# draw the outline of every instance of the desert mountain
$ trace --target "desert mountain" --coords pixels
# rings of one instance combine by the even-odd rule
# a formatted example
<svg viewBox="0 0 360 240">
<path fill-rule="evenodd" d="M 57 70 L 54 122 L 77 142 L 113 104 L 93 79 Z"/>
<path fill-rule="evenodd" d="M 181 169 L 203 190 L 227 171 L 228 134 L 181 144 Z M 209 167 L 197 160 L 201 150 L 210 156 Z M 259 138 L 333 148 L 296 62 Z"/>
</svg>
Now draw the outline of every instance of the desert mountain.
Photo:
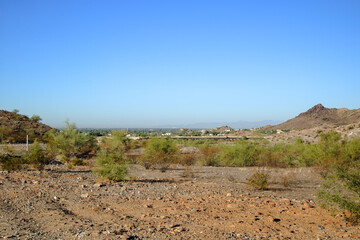
<svg viewBox="0 0 360 240">
<path fill-rule="evenodd" d="M 27 116 L 3 110 L 0 110 L 0 141 L 13 142 L 26 142 L 26 135 L 29 135 L 29 139 L 31 142 L 36 139 L 41 140 L 44 133 L 45 133 L 52 129 L 52 128 L 47 125 L 34 121 Z"/>
<path fill-rule="evenodd" d="M 307 129 L 321 126 L 335 127 L 343 125 L 356 124 L 360 124 L 360 109 L 350 110 L 346 108 L 339 108 L 341 109 L 333 108 L 326 108 L 322 105 L 318 104 L 307 111 L 298 115 L 298 116 L 283 123 L 277 125 L 271 126 L 266 126 L 262 129 L 270 130 L 279 129 L 299 130 L 303 129 Z"/>
</svg>

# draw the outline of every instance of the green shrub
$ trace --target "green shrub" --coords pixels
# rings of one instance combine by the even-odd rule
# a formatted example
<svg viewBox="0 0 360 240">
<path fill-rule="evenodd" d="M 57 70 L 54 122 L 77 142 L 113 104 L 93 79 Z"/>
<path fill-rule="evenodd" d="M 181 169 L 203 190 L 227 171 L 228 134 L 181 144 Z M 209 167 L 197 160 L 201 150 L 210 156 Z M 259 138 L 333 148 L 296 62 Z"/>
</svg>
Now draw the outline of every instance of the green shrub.
<svg viewBox="0 0 360 240">
<path fill-rule="evenodd" d="M 2 170 L 11 171 L 13 171 L 20 170 L 25 162 L 23 158 L 19 156 L 13 156 L 9 154 L 5 153 L 7 154 L 0 154 L 0 165 Z"/>
<path fill-rule="evenodd" d="M 171 164 L 173 163 L 177 163 L 179 158 L 180 151 L 175 142 L 175 141 L 170 138 L 154 138 L 150 139 L 145 148 L 143 159 L 143 164 L 145 164 L 153 166 L 157 166 L 164 170 L 165 169 Z"/>
<path fill-rule="evenodd" d="M 83 133 L 76 129 L 75 124 L 71 124 L 66 120 L 66 127 L 59 132 L 55 133 L 53 132 L 49 140 L 49 148 L 55 149 L 56 152 L 62 155 L 64 161 L 69 161 L 75 158 L 85 158 L 91 155 L 94 151 L 96 147 L 95 141 L 93 136 Z"/>
<path fill-rule="evenodd" d="M 351 215 L 346 219 L 353 223 L 359 223 L 360 219 L 360 172 L 359 167 L 355 168 L 350 168 L 338 167 L 327 174 L 326 178 L 322 185 L 322 189 L 318 191 L 317 195 L 323 202 L 323 206 L 330 209 L 340 209 L 345 211 L 349 211 Z"/>
<path fill-rule="evenodd" d="M 254 187 L 260 190 L 266 190 L 269 184 L 269 176 L 263 172 L 257 171 L 248 179 L 248 183 L 249 185 Z"/>
<path fill-rule="evenodd" d="M 338 164 L 341 160 L 344 153 L 344 148 L 346 141 L 341 141 L 341 135 L 338 133 L 334 131 L 329 131 L 331 132 L 320 134 L 321 139 L 317 145 L 319 153 L 318 152 L 319 161 L 319 165 L 320 165 L 324 167 L 330 167 L 335 165 Z"/>
<path fill-rule="evenodd" d="M 96 164 L 97 168 L 93 171 L 99 176 L 113 181 L 122 181 L 126 179 L 127 173 L 127 160 L 125 155 L 125 151 L 129 149 L 131 145 L 131 141 L 126 138 L 126 133 L 122 131 L 113 131 L 111 137 L 104 139 L 100 146 L 100 148 L 97 153 L 97 159 Z"/>
<path fill-rule="evenodd" d="M 126 160 L 123 153 L 119 152 L 109 152 L 108 150 L 102 149 L 101 149 L 97 156 L 97 159 L 96 164 L 97 168 L 93 171 L 100 177 L 101 177 L 114 181 L 124 181 L 127 175 L 127 167 Z"/>
<path fill-rule="evenodd" d="M 46 152 L 39 143 L 38 143 L 36 139 L 35 141 L 30 147 L 29 152 L 26 153 L 24 157 L 26 163 L 30 164 L 35 168 L 39 170 L 42 170 L 46 164 L 48 164 L 50 160 L 50 156 L 46 154 Z"/>
<path fill-rule="evenodd" d="M 321 189 L 318 193 L 318 197 L 322 200 L 325 207 L 332 209 L 339 209 L 350 212 L 350 216 L 346 219 L 354 223 L 360 223 L 360 139 L 354 139 L 350 141 L 343 140 L 341 144 L 342 148 L 339 147 L 339 140 L 337 137 L 335 142 L 333 137 L 326 149 L 331 149 L 330 156 L 332 161 L 326 162 L 328 170 L 327 174 L 324 177 L 324 181 Z M 329 163 L 333 163 L 333 165 L 329 165 Z"/>
<path fill-rule="evenodd" d="M 38 115 L 34 115 L 31 117 L 31 121 L 32 120 L 36 122 L 38 122 L 42 120 L 42 118 Z"/>
<path fill-rule="evenodd" d="M 247 140 L 240 140 L 234 145 L 226 145 L 222 146 L 219 156 L 220 160 L 220 164 L 224 166 L 236 166 L 241 167 L 248 166 L 252 166 L 256 165 L 258 158 L 260 150 L 260 148 L 258 144 L 246 141 Z"/>
<path fill-rule="evenodd" d="M 111 149 L 112 151 L 116 150 L 125 152 L 126 151 L 130 150 L 133 146 L 133 141 L 132 141 L 126 137 L 127 133 L 127 132 L 120 130 L 116 130 L 118 131 L 112 131 L 111 135 L 112 136 L 108 138 L 104 138 L 103 141 L 104 142 L 106 143 L 107 148 Z"/>
</svg>

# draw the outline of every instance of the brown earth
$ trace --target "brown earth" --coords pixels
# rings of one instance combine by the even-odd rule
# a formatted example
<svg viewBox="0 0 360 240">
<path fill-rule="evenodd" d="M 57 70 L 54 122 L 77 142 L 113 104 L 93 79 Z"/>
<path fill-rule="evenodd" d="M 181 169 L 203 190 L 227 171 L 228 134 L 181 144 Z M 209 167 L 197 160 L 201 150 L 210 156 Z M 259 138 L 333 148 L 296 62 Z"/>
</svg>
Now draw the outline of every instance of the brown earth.
<svg viewBox="0 0 360 240">
<path fill-rule="evenodd" d="M 322 133 L 326 133 L 330 131 L 334 131 L 340 134 L 348 139 L 360 138 L 360 124 L 350 124 L 348 125 L 344 125 L 336 127 L 327 127 L 325 126 L 299 130 L 292 130 L 288 132 L 284 132 L 280 131 L 280 132 L 276 134 L 265 135 L 261 136 L 268 140 L 272 143 L 293 143 L 296 139 L 301 138 L 307 143 L 313 144 L 318 142 Z"/>
<path fill-rule="evenodd" d="M 17 142 L 19 143 L 26 142 L 26 135 L 29 135 L 29 139 L 31 142 L 36 139 L 42 140 L 43 134 L 47 132 L 52 129 L 52 128 L 47 125 L 31 120 L 30 118 L 24 115 L 19 114 L 3 110 L 0 110 L 0 141 L 5 140 L 8 142 Z"/>
<path fill-rule="evenodd" d="M 322 105 L 318 104 L 307 111 L 298 115 L 298 116 L 285 122 L 278 125 L 272 126 L 266 126 L 261 129 L 268 130 L 285 129 L 292 130 L 296 130 L 307 129 L 317 127 L 336 127 L 344 125 L 355 124 L 360 124 L 360 109 L 350 110 L 346 108 L 342 108 L 338 109 L 334 108 L 326 108 Z"/>
<path fill-rule="evenodd" d="M 28 171 L 19 173 L 0 172 L 0 236 L 4 239 L 360 239 L 360 228 L 346 223 L 342 214 L 338 213 L 333 215 L 318 206 L 314 193 L 320 185 L 321 179 L 316 171 L 310 168 L 288 169 L 261 169 L 271 176 L 270 190 L 262 191 L 255 190 L 245 184 L 248 177 L 259 169 L 255 168 L 229 168 L 196 166 L 190 169 L 178 166 L 164 173 L 157 170 L 148 170 L 136 165 L 129 170 L 133 180 L 116 183 L 99 183 L 94 175 L 85 168 L 68 169 L 63 165 L 50 165 L 45 172 Z M 287 187 L 283 186 L 284 181 L 288 183 Z"/>
</svg>

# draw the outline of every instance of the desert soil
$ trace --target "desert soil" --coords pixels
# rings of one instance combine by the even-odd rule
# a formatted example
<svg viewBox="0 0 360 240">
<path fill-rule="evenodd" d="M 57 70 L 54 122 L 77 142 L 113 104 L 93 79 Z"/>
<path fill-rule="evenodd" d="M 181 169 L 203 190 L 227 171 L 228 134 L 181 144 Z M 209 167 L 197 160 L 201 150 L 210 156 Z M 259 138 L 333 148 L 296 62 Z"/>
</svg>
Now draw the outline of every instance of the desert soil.
<svg viewBox="0 0 360 240">
<path fill-rule="evenodd" d="M 321 182 L 318 171 L 309 168 L 289 169 L 265 169 L 272 179 L 268 190 L 264 191 L 255 190 L 246 184 L 246 180 L 258 168 L 223 168 L 195 166 L 190 169 L 178 166 L 164 173 L 158 170 L 146 170 L 142 167 L 135 165 L 130 169 L 131 181 L 112 183 L 101 183 L 88 169 L 79 167 L 70 170 L 63 166 L 48 166 L 45 172 L 30 171 L 10 173 L 0 171 L 0 238 L 7 239 L 360 239 L 360 227 L 347 224 L 342 214 L 331 214 L 319 206 L 314 195 Z M 284 179 L 290 186 L 283 186 Z"/>
</svg>

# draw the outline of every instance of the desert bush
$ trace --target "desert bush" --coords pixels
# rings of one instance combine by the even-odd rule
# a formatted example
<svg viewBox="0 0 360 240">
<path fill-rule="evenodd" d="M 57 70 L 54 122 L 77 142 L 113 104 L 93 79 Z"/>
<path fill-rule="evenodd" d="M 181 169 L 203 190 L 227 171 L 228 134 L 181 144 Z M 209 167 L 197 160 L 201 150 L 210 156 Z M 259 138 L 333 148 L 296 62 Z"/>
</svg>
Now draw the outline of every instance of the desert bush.
<svg viewBox="0 0 360 240">
<path fill-rule="evenodd" d="M 234 176 L 232 175 L 230 175 L 227 177 L 228 181 L 229 181 L 233 183 L 236 183 L 236 180 Z"/>
<path fill-rule="evenodd" d="M 259 171 L 256 171 L 248 180 L 248 185 L 252 186 L 260 190 L 266 190 L 269 184 L 269 176 L 263 172 Z"/>
<path fill-rule="evenodd" d="M 294 184 L 296 177 L 297 176 L 293 173 L 291 174 L 287 174 L 282 177 L 281 182 L 284 188 L 285 186 L 285 188 L 289 187 Z"/>
<path fill-rule="evenodd" d="M 331 132 L 321 134 L 320 136 L 321 138 L 318 144 L 316 145 L 317 149 L 314 150 L 319 152 L 318 153 L 318 161 L 320 162 L 317 164 L 326 167 L 330 167 L 335 165 L 341 160 L 344 153 L 344 149 L 346 142 L 346 140 L 342 141 L 341 135 L 338 133 L 334 131 L 329 131 Z"/>
<path fill-rule="evenodd" d="M 36 139 L 33 144 L 31 146 L 28 152 L 24 155 L 24 159 L 26 163 L 30 164 L 35 168 L 39 170 L 42 170 L 46 164 L 48 164 L 51 159 L 51 155 L 47 155 L 46 152 L 40 144 L 39 144 Z"/>
<path fill-rule="evenodd" d="M 152 167 L 157 166 L 164 170 L 171 164 L 174 163 L 178 162 L 180 152 L 178 147 L 176 145 L 175 141 L 170 138 L 153 138 L 151 139 L 150 139 L 145 148 L 143 159 L 143 164 L 154 166 Z"/>
<path fill-rule="evenodd" d="M 105 146 L 113 151 L 121 151 L 125 152 L 133 148 L 134 144 L 132 140 L 126 137 L 127 133 L 126 131 L 121 130 L 111 131 L 111 137 L 105 138 L 104 137 L 103 141 L 105 144 Z"/>
<path fill-rule="evenodd" d="M 219 156 L 220 162 L 221 165 L 226 166 L 237 166 L 241 167 L 246 166 L 252 166 L 256 165 L 258 158 L 260 150 L 260 146 L 258 144 L 244 140 L 240 140 L 234 145 L 226 145 L 222 146 Z"/>
<path fill-rule="evenodd" d="M 6 153 L 2 154 L 0 154 L 0 165 L 2 170 L 11 171 L 13 171 L 20 170 L 25 162 L 23 158 L 20 156 L 16 156 Z"/>
<path fill-rule="evenodd" d="M 221 165 L 219 159 L 220 150 L 222 150 L 218 147 L 212 146 L 205 146 L 200 148 L 202 154 L 201 159 L 202 164 L 206 166 L 219 166 Z"/>
<path fill-rule="evenodd" d="M 72 158 L 70 164 L 72 164 L 74 166 L 83 166 L 87 165 L 87 161 L 83 159 L 76 158 Z"/>
<path fill-rule="evenodd" d="M 4 144 L 5 142 L 6 128 L 5 126 L 0 126 L 0 143 Z"/>
<path fill-rule="evenodd" d="M 338 167 L 327 174 L 324 181 L 322 185 L 322 189 L 318 191 L 317 196 L 322 200 L 323 206 L 332 210 L 335 209 L 339 209 L 350 212 L 350 216 L 346 219 L 353 223 L 359 223 L 360 219 L 360 174 L 359 167 L 355 168 L 350 168 Z"/>
<path fill-rule="evenodd" d="M 199 157 L 198 154 L 191 153 L 187 153 L 185 154 L 181 154 L 179 161 L 180 164 L 190 166 L 190 165 L 194 165 Z"/>
<path fill-rule="evenodd" d="M 38 115 L 34 115 L 31 117 L 31 121 L 32 120 L 36 122 L 38 122 L 42 120 L 42 118 Z"/>
<path fill-rule="evenodd" d="M 257 162 L 257 166 L 266 167 L 279 167 L 278 165 L 279 159 L 278 159 L 280 155 L 279 154 L 280 150 L 278 149 L 279 145 L 273 147 L 267 146 L 264 147 L 259 155 Z"/>
<path fill-rule="evenodd" d="M 345 140 L 340 144 L 344 147 L 340 150 L 338 144 L 339 139 L 337 137 L 335 142 L 333 137 L 330 142 L 335 146 L 328 146 L 328 148 L 334 151 L 329 153 L 332 158 L 338 157 L 337 159 L 327 162 L 328 173 L 324 176 L 324 181 L 321 189 L 318 193 L 318 197 L 322 200 L 325 207 L 332 209 L 339 209 L 350 212 L 350 216 L 346 219 L 354 223 L 360 223 L 360 139 L 354 139 L 350 141 Z M 333 163 L 333 165 L 328 165 L 329 163 Z"/>
<path fill-rule="evenodd" d="M 55 149 L 57 153 L 61 154 L 64 161 L 70 161 L 74 158 L 85 158 L 89 156 L 94 153 L 96 146 L 95 141 L 93 136 L 83 133 L 76 129 L 75 124 L 71 124 L 66 120 L 66 128 L 59 132 L 52 132 L 52 136 L 49 140 L 49 148 Z"/>
<path fill-rule="evenodd" d="M 182 177 L 185 178 L 195 178 L 195 174 L 191 167 L 192 166 L 187 166 L 182 173 Z"/>
<path fill-rule="evenodd" d="M 122 181 L 126 179 L 127 173 L 127 160 L 125 155 L 125 151 L 129 148 L 130 144 L 130 140 L 126 139 L 126 133 L 122 131 L 112 131 L 112 138 L 107 138 L 103 140 L 97 153 L 97 159 L 96 164 L 97 168 L 93 171 L 99 176 L 108 179 L 112 181 Z"/>
<path fill-rule="evenodd" d="M 105 150 L 100 150 L 100 152 L 97 157 L 98 157 L 96 163 L 97 168 L 93 171 L 100 177 L 101 177 L 114 181 L 124 181 L 127 175 L 127 165 L 123 154 L 119 153 L 110 153 Z"/>
</svg>

